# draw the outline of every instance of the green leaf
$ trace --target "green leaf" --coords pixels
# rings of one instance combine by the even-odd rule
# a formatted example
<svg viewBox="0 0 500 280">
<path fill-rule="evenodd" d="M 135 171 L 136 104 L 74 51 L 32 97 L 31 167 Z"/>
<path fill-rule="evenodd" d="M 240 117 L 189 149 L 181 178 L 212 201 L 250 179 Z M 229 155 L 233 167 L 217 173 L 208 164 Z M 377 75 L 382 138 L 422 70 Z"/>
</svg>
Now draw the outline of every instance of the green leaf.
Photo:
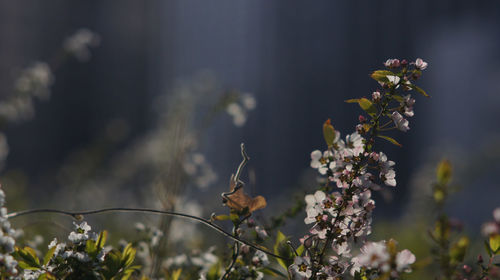
<svg viewBox="0 0 500 280">
<path fill-rule="evenodd" d="M 18 266 L 22 268 L 23 269 L 32 270 L 36 270 L 40 269 L 39 267 L 35 267 L 30 265 L 27 263 L 23 261 L 18 261 Z"/>
<path fill-rule="evenodd" d="M 280 265 L 282 267 L 287 271 L 288 271 L 288 267 L 292 264 L 294 253 L 288 244 L 286 243 L 288 239 L 281 231 L 278 231 L 275 244 L 274 245 L 274 253 L 277 255 L 282 256 L 289 259 L 290 260 L 284 260 L 279 258 L 275 258 Z"/>
<path fill-rule="evenodd" d="M 447 160 L 442 160 L 439 164 L 437 168 L 436 174 L 438 183 L 441 185 L 447 185 L 451 179 L 452 173 L 452 168 L 451 163 Z"/>
<path fill-rule="evenodd" d="M 297 254 L 300 256 L 302 256 L 303 252 L 304 252 L 305 248 L 303 244 L 301 244 L 296 250 Z"/>
<path fill-rule="evenodd" d="M 388 136 L 380 135 L 376 135 L 379 137 L 388 141 L 397 146 L 402 147 L 402 145 L 394 139 Z"/>
<path fill-rule="evenodd" d="M 181 274 L 182 270 L 182 268 L 178 268 L 180 269 L 177 269 L 173 271 L 171 276 L 170 279 L 173 280 L 178 280 Z"/>
<path fill-rule="evenodd" d="M 131 265 L 134 260 L 136 252 L 137 251 L 133 248 L 131 243 L 130 243 L 124 248 L 123 253 L 121 260 L 121 262 L 123 267 L 127 267 Z"/>
<path fill-rule="evenodd" d="M 228 220 L 230 219 L 230 216 L 228 215 L 217 215 L 212 218 L 215 220 L 221 221 Z"/>
<path fill-rule="evenodd" d="M 495 234 L 491 236 L 490 235 L 489 241 L 489 245 L 493 253 L 494 254 L 496 255 L 500 250 L 500 234 Z"/>
<path fill-rule="evenodd" d="M 415 90 L 419 93 L 426 97 L 430 97 L 423 89 L 415 85 L 411 85 L 410 87 Z"/>
<path fill-rule="evenodd" d="M 461 263 L 464 260 L 465 254 L 470 242 L 468 238 L 467 237 L 463 237 L 459 239 L 459 241 L 455 244 L 454 244 L 450 250 L 450 254 L 451 262 L 455 264 Z"/>
<path fill-rule="evenodd" d="M 57 247 L 57 245 L 54 246 L 48 250 L 48 251 L 45 255 L 43 260 L 43 264 L 44 266 L 47 265 L 52 258 L 54 254 L 55 250 Z"/>
<path fill-rule="evenodd" d="M 347 103 L 358 103 L 359 101 L 359 99 L 349 99 L 344 101 Z"/>
<path fill-rule="evenodd" d="M 375 80 L 379 82 L 384 82 L 384 83 L 388 82 L 387 76 L 396 76 L 396 74 L 391 71 L 385 70 L 376 70 L 378 71 L 374 71 L 370 76 Z"/>
<path fill-rule="evenodd" d="M 484 241 L 485 248 L 490 258 L 493 256 L 493 252 L 491 250 L 489 243 L 486 241 Z"/>
<path fill-rule="evenodd" d="M 240 221 L 239 215 L 235 213 L 231 213 L 230 216 L 230 220 L 234 223 L 236 224 L 237 223 Z"/>
<path fill-rule="evenodd" d="M 376 108 L 371 101 L 366 98 L 360 98 L 358 101 L 359 106 L 370 115 L 374 116 L 375 115 L 377 114 L 377 110 Z"/>
<path fill-rule="evenodd" d="M 323 125 L 323 135 L 326 143 L 329 148 L 332 147 L 335 139 L 336 134 L 334 128 L 331 124 L 331 122 L 329 118 Z"/>
<path fill-rule="evenodd" d="M 393 97 L 391 98 L 393 98 L 397 101 L 401 103 L 404 102 L 404 98 L 402 96 L 395 94 L 391 96 Z"/>
<path fill-rule="evenodd" d="M 27 247 L 21 248 L 17 248 L 17 251 L 16 251 L 19 255 L 29 267 L 35 267 L 40 268 L 40 262 L 37 256 L 36 257 L 36 253 L 32 248 L 25 246 Z"/>
<path fill-rule="evenodd" d="M 86 241 L 86 245 L 85 252 L 90 255 L 88 256 L 95 257 L 97 254 L 97 249 L 96 242 L 93 240 L 90 239 Z"/>
<path fill-rule="evenodd" d="M 98 239 L 97 238 L 97 243 L 96 245 L 99 252 L 104 246 L 106 242 L 107 236 L 107 231 L 105 230 L 100 233 Z"/>
<path fill-rule="evenodd" d="M 274 277 L 281 277 L 287 279 L 288 279 L 287 275 L 286 275 L 280 271 L 271 267 L 264 267 L 257 270 L 267 275 Z"/>
<path fill-rule="evenodd" d="M 211 267 L 207 273 L 207 280 L 217 280 L 219 279 L 221 275 L 220 274 L 220 265 L 218 262 Z"/>
</svg>

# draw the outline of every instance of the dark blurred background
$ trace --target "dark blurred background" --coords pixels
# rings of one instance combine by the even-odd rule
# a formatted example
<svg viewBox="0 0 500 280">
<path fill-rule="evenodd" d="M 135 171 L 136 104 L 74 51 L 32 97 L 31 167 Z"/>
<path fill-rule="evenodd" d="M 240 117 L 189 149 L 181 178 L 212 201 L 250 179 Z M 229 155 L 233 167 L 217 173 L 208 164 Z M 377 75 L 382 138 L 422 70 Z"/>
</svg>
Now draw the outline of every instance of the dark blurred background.
<svg viewBox="0 0 500 280">
<path fill-rule="evenodd" d="M 158 96 L 171 93 L 176 85 L 210 73 L 220 86 L 212 95 L 204 96 L 203 102 L 222 97 L 218 92 L 234 90 L 253 93 L 257 101 L 257 108 L 250 112 L 244 127 L 234 127 L 230 115 L 222 114 L 212 122 L 197 145 L 218 175 L 216 184 L 200 193 L 190 192 L 202 203 L 218 200 L 240 160 L 239 143 L 245 142 L 250 156 L 251 193 L 265 195 L 270 206 L 262 211 L 263 215 L 275 215 L 272 204 L 286 205 L 294 193 L 315 188 L 314 177 L 309 169 L 310 151 L 323 148 L 321 125 L 329 117 L 343 136 L 352 132 L 361 111 L 357 106 L 342 102 L 347 99 L 370 95 L 378 85 L 367 76 L 388 58 L 424 59 L 430 64 L 419 83 L 432 97 L 416 96 L 415 117 L 410 119 L 410 132 L 394 134 L 404 148 L 382 144 L 378 147 L 396 162 L 398 186 L 390 190 L 393 200 L 378 199 L 375 217 L 397 219 L 412 205 L 412 198 L 428 186 L 413 178 L 426 166 L 433 166 L 443 157 L 449 157 L 457 169 L 455 181 L 463 188 L 449 207 L 453 214 L 467 220 L 475 226 L 489 219 L 493 208 L 500 205 L 500 192 L 497 175 L 500 170 L 500 159 L 498 114 L 500 101 L 500 4 L 496 1 L 314 1 L 216 1 L 61 1 L 0 1 L 0 95 L 10 96 L 17 71 L 35 61 L 43 61 L 52 58 L 66 37 L 83 27 L 99 34 L 102 43 L 92 51 L 92 58 L 84 64 L 71 59 L 53 72 L 55 77 L 50 100 L 35 103 L 35 117 L 28 121 L 8 124 L 4 129 L 9 143 L 9 154 L 2 174 L 23 181 L 23 190 L 29 199 L 22 205 L 32 207 L 50 205 L 68 209 L 66 201 L 54 201 L 57 192 L 65 189 L 64 180 L 60 181 L 61 167 L 71 162 L 75 152 L 84 155 L 95 147 L 105 150 L 96 171 L 101 178 L 108 172 L 104 163 L 132 146 L 157 126 Z M 118 141 L 102 146 L 102 136 L 118 122 L 124 135 Z M 143 182 L 140 176 L 128 184 L 128 189 L 141 189 Z M 100 205 L 119 206 L 121 202 L 114 200 Z M 3 182 L 8 195 L 16 192 Z M 73 197 L 84 205 L 87 198 Z"/>
</svg>

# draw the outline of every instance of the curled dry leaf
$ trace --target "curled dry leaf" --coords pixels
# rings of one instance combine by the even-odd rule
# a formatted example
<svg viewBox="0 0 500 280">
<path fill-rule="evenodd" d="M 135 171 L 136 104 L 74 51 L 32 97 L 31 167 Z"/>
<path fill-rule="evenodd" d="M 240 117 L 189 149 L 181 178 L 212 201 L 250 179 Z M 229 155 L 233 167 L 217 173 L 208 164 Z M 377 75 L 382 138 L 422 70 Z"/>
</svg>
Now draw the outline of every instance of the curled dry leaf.
<svg viewBox="0 0 500 280">
<path fill-rule="evenodd" d="M 264 208 L 267 204 L 265 198 L 262 196 L 258 196 L 253 198 L 248 195 L 243 191 L 243 187 L 241 187 L 233 193 L 226 195 L 227 200 L 226 205 L 233 210 L 239 211 L 243 211 L 243 210 L 248 207 L 249 214 L 257 210 Z M 234 173 L 230 180 L 230 192 L 233 192 L 236 186 L 236 182 L 234 178 Z"/>
</svg>

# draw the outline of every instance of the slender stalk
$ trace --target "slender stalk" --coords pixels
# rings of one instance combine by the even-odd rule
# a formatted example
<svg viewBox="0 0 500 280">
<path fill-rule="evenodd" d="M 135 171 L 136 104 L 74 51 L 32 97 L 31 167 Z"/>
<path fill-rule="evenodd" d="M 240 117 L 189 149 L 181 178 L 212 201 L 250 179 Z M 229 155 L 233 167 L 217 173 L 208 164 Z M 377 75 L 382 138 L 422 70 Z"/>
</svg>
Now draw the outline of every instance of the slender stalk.
<svg viewBox="0 0 500 280">
<path fill-rule="evenodd" d="M 213 223 L 208 220 L 192 215 L 174 212 L 143 208 L 112 207 L 114 208 L 106 208 L 94 210 L 78 211 L 68 211 L 48 208 L 40 209 L 34 209 L 24 210 L 7 214 L 7 218 L 10 219 L 16 218 L 22 216 L 40 213 L 51 213 L 69 216 L 80 221 L 84 215 L 91 215 L 111 212 L 146 213 L 179 217 L 195 221 L 203 224 L 231 239 L 237 242 L 247 245 L 252 248 L 267 254 L 271 256 L 285 260 L 292 260 L 290 259 L 273 253 L 263 249 L 246 240 L 234 236 L 230 233 L 226 231 L 216 224 Z"/>
</svg>

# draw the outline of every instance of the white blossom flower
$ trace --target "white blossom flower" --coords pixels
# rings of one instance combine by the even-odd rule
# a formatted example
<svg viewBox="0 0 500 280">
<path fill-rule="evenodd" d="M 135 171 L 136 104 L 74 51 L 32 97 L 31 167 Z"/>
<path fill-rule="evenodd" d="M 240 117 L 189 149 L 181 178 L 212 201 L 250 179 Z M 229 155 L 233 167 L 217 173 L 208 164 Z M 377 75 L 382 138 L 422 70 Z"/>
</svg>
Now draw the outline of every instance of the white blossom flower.
<svg viewBox="0 0 500 280">
<path fill-rule="evenodd" d="M 396 186 L 396 181 L 395 177 L 396 175 L 395 171 L 391 169 L 382 175 L 383 179 L 384 179 L 384 183 L 389 186 Z"/>
<path fill-rule="evenodd" d="M 415 103 L 415 99 L 411 98 L 411 95 L 409 94 L 405 96 L 404 95 L 403 104 L 404 114 L 409 117 L 410 117 L 414 116 L 413 107 L 413 106 Z"/>
<path fill-rule="evenodd" d="M 400 81 L 400 77 L 392 75 L 387 75 L 386 77 L 389 81 L 391 83 L 395 85 L 398 85 Z"/>
<path fill-rule="evenodd" d="M 252 263 L 257 266 L 266 266 L 270 263 L 267 255 L 261 251 L 256 251 L 253 258 L 252 259 Z"/>
<path fill-rule="evenodd" d="M 385 66 L 389 68 L 398 67 L 400 66 L 400 62 L 399 59 L 389 59 L 384 63 L 384 67 Z"/>
<path fill-rule="evenodd" d="M 309 279 L 312 275 L 311 265 L 310 258 L 307 256 L 304 257 L 296 256 L 294 260 L 294 262 L 291 266 L 291 269 L 294 274 L 299 277 Z"/>
<path fill-rule="evenodd" d="M 347 149 L 346 155 L 351 156 L 358 156 L 364 152 L 364 148 L 363 137 L 357 132 L 353 132 L 355 133 L 346 136 L 346 141 L 345 145 L 346 151 Z"/>
<path fill-rule="evenodd" d="M 316 150 L 311 153 L 311 161 L 310 166 L 315 169 L 318 169 L 318 171 L 321 175 L 325 175 L 330 167 L 330 169 L 336 168 L 335 167 L 335 162 L 333 161 L 329 163 L 327 163 L 326 156 L 327 158 L 330 153 L 327 151 L 323 153 L 322 154 L 320 150 Z"/>
<path fill-rule="evenodd" d="M 495 209 L 494 208 L 493 214 L 494 220 L 498 223 L 500 223 L 500 207 L 499 207 Z"/>
<path fill-rule="evenodd" d="M 361 266 L 371 268 L 379 268 L 383 271 L 388 271 L 390 267 L 387 262 L 389 261 L 390 257 L 388 252 L 384 240 L 379 242 L 367 242 L 361 249 L 361 254 L 357 256 L 357 260 Z"/>
<path fill-rule="evenodd" d="M 481 232 L 484 236 L 488 236 L 499 233 L 500 232 L 500 228 L 498 224 L 493 222 L 488 222 L 484 224 L 483 224 L 481 228 Z"/>
<path fill-rule="evenodd" d="M 425 70 L 427 68 L 428 64 L 428 63 L 424 61 L 420 58 L 417 58 L 415 62 L 415 66 L 420 70 Z"/>
<path fill-rule="evenodd" d="M 318 208 L 321 203 L 325 200 L 326 196 L 326 194 L 322 191 L 319 190 L 315 192 L 314 195 L 310 195 L 310 194 L 305 196 L 306 207 L 307 209 L 312 208 Z"/>
<path fill-rule="evenodd" d="M 396 270 L 399 272 L 403 272 L 401 271 L 407 272 L 411 272 L 411 268 L 410 265 L 414 263 L 416 259 L 416 257 L 408 250 L 406 249 L 402 251 L 397 253 L 396 258 Z"/>
<path fill-rule="evenodd" d="M 268 235 L 266 231 L 266 230 L 259 226 L 255 226 L 255 228 L 254 228 L 259 238 L 264 239 L 268 237 Z"/>
<path fill-rule="evenodd" d="M 396 128 L 404 132 L 408 131 L 409 129 L 409 122 L 400 114 L 401 113 L 394 111 L 391 117 L 395 124 Z"/>
</svg>

